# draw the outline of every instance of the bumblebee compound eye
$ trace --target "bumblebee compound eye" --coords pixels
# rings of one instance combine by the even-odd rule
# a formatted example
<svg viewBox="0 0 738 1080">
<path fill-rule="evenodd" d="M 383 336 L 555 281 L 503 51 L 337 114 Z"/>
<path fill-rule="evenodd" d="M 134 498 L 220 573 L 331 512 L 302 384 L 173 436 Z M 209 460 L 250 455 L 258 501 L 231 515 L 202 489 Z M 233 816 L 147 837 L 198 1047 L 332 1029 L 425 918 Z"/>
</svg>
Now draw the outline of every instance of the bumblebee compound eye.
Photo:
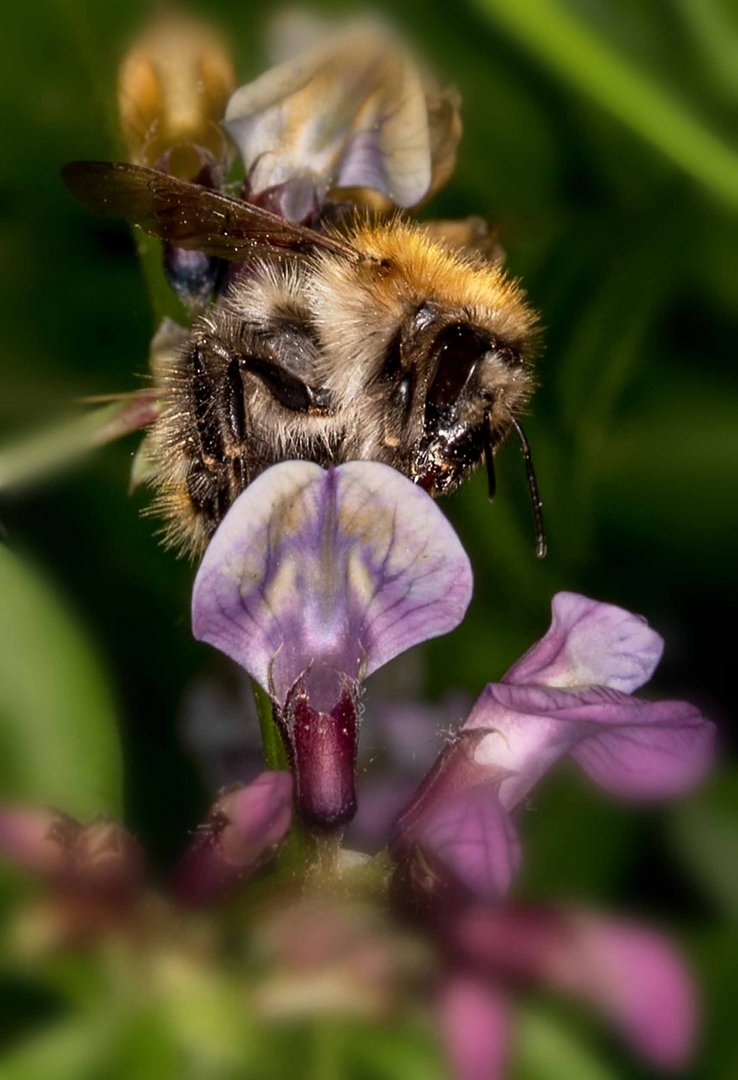
<svg viewBox="0 0 738 1080">
<path fill-rule="evenodd" d="M 436 341 L 434 350 L 437 357 L 437 366 L 427 394 L 425 412 L 426 422 L 434 420 L 452 410 L 469 382 L 482 356 L 490 350 L 491 343 L 488 337 L 472 327 L 461 325 L 453 325 L 442 332 Z"/>
</svg>

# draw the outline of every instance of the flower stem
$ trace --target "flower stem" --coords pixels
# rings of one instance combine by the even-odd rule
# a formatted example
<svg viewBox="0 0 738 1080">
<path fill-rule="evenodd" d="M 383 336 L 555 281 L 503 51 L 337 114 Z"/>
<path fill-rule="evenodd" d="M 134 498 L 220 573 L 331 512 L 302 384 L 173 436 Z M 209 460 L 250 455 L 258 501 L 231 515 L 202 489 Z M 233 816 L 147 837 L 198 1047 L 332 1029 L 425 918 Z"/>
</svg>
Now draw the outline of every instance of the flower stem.
<svg viewBox="0 0 738 1080">
<path fill-rule="evenodd" d="M 252 689 L 254 696 L 262 738 L 264 758 L 267 769 L 272 770 L 289 770 L 290 766 L 282 737 L 273 715 L 272 703 L 269 696 L 255 681 L 251 680 Z"/>
</svg>

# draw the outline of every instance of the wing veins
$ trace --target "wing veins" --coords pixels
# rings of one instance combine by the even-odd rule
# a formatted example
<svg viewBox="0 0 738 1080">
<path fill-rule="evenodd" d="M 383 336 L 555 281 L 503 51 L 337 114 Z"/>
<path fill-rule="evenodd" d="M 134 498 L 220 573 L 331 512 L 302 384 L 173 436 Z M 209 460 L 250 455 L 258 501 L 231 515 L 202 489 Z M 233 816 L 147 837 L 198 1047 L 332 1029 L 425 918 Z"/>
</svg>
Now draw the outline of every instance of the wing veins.
<svg viewBox="0 0 738 1080">
<path fill-rule="evenodd" d="M 344 240 L 319 233 L 234 197 L 155 170 L 125 163 L 80 161 L 68 164 L 62 171 L 63 179 L 72 194 L 97 214 L 126 217 L 145 231 L 182 247 L 196 250 L 232 261 L 238 261 L 256 255 L 279 254 L 302 258 L 315 252 L 328 252 L 353 262 L 367 258 Z"/>
</svg>

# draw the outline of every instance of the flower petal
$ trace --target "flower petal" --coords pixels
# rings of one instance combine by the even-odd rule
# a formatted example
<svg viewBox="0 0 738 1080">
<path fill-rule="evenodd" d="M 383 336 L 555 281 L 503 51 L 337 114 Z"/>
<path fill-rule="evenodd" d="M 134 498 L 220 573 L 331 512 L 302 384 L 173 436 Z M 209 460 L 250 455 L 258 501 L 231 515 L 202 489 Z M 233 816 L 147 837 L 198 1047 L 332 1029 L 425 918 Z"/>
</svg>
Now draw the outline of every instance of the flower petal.
<svg viewBox="0 0 738 1080">
<path fill-rule="evenodd" d="M 282 771 L 266 771 L 249 784 L 237 786 L 219 797 L 175 873 L 175 891 L 179 899 L 188 904 L 198 905 L 215 901 L 245 879 L 272 855 L 289 830 L 291 820 L 293 780 L 290 773 Z"/>
<path fill-rule="evenodd" d="M 604 917 L 588 911 L 563 908 L 480 907 L 466 910 L 447 924 L 448 941 L 457 960 L 484 976 L 510 983 L 542 984 L 595 1005 L 643 1057 L 660 1067 L 677 1068 L 686 1065 L 694 1042 L 696 1007 L 693 983 L 680 957 L 668 939 L 652 929 L 624 919 Z"/>
<path fill-rule="evenodd" d="M 429 866 L 440 866 L 443 871 L 450 872 L 454 880 L 486 901 L 494 902 L 507 892 L 520 863 L 520 847 L 516 832 L 508 814 L 500 805 L 495 785 L 487 784 L 454 794 L 436 805 L 419 823 L 416 839 Z"/>
<path fill-rule="evenodd" d="M 435 94 L 428 105 L 424 80 L 410 53 L 380 21 L 365 18 L 317 37 L 314 28 L 307 36 L 305 49 L 287 49 L 287 58 L 255 81 L 238 89 L 227 105 L 225 127 L 238 146 L 247 169 L 250 197 L 271 189 L 312 179 L 317 204 L 331 188 L 370 188 L 387 196 L 396 206 L 409 207 L 419 202 L 431 188 L 435 152 L 442 179 L 450 170 L 460 132 L 455 98 Z M 296 206 L 295 200 L 286 197 L 285 205 Z"/>
<path fill-rule="evenodd" d="M 470 599 L 472 579 L 469 562 L 453 530 L 429 496 L 389 466 L 357 461 L 326 471 L 310 462 L 287 462 L 272 467 L 255 480 L 234 503 L 211 541 L 196 577 L 193 596 L 193 633 L 235 659 L 282 705 L 297 680 L 312 668 L 316 673 L 310 699 L 314 708 L 331 711 L 340 696 L 335 682 L 323 676 L 329 670 L 351 679 L 370 674 L 397 654 L 422 641 L 453 629 L 462 619 Z"/>
<path fill-rule="evenodd" d="M 575 593 L 559 592 L 552 600 L 552 624 L 545 636 L 528 650 L 508 671 L 502 681 L 516 685 L 531 684 L 564 687 L 604 686 L 631 693 L 649 680 L 661 657 L 664 641 L 641 617 L 616 606 L 596 601 Z"/>
<path fill-rule="evenodd" d="M 549 977 L 554 984 L 595 1004 L 633 1047 L 648 1061 L 662 1068 L 679 1069 L 688 1064 L 695 1042 L 696 1006 L 694 986 L 683 962 L 667 938 L 653 930 L 625 920 L 599 917 L 591 913 L 572 913 L 568 918 L 569 946 L 556 965 L 552 965 Z"/>
<path fill-rule="evenodd" d="M 448 976 L 441 987 L 438 1002 L 442 1038 L 445 1046 L 451 1074 L 455 1080 L 503 1080 L 509 1040 L 510 1020 L 508 1002 L 498 989 L 487 981 L 465 973 Z"/>
<path fill-rule="evenodd" d="M 476 765 L 510 773 L 500 781 L 500 800 L 508 810 L 520 802 L 550 766 L 563 755 L 570 752 L 591 777 L 611 792 L 628 797 L 660 797 L 680 793 L 699 781 L 713 758 L 714 727 L 699 710 L 685 702 L 673 701 L 649 703 L 611 689 L 595 687 L 575 692 L 508 684 L 490 684 L 482 693 L 463 729 L 489 731 L 475 748 Z"/>
</svg>

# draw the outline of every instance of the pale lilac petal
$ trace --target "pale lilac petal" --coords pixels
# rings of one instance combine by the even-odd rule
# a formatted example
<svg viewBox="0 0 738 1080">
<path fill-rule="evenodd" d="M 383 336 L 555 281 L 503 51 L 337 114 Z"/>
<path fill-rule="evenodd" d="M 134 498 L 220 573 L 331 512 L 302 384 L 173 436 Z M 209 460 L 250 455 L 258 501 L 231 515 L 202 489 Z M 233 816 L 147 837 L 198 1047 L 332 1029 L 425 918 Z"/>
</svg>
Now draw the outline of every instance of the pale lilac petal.
<svg viewBox="0 0 738 1080">
<path fill-rule="evenodd" d="M 338 699 L 334 680 L 323 680 L 317 669 L 338 672 L 352 680 L 367 675 L 410 646 L 453 629 L 462 619 L 470 600 L 472 579 L 469 562 L 452 528 L 429 496 L 391 467 L 369 462 L 353 462 L 327 471 L 310 462 L 289 462 L 273 466 L 254 481 L 236 500 L 211 541 L 196 577 L 193 596 L 193 628 L 196 638 L 205 640 L 237 661 L 282 705 L 298 679 L 315 667 L 311 699 L 313 707 L 330 710 Z M 325 682 L 325 701 L 319 700 L 321 680 Z"/>
<path fill-rule="evenodd" d="M 291 823 L 293 782 L 291 774 L 283 771 L 262 772 L 253 782 L 225 791 L 216 801 L 175 873 L 174 889 L 178 899 L 187 904 L 200 905 L 218 900 L 247 878 L 273 855 L 288 832 Z"/>
<path fill-rule="evenodd" d="M 681 793 L 696 783 L 709 767 L 713 755 L 714 727 L 697 708 L 680 701 L 645 702 L 614 690 L 597 687 L 573 692 L 530 686 L 491 683 L 482 694 L 463 728 L 488 732 L 477 744 L 474 754 L 476 766 L 507 774 L 500 782 L 500 801 L 508 810 L 519 803 L 551 765 L 566 753 L 571 753 L 594 780 L 613 793 L 632 798 L 661 797 Z"/>
<path fill-rule="evenodd" d="M 504 995 L 491 983 L 473 975 L 460 973 L 447 976 L 439 992 L 438 1007 L 442 1039 L 453 1080 L 502 1080 L 505 1074 L 505 1067 L 508 1051 L 511 1021 L 508 1003 Z"/>
<path fill-rule="evenodd" d="M 411 207 L 426 195 L 431 185 L 432 167 L 431 129 L 424 81 L 412 57 L 382 23 L 369 19 L 355 22 L 315 40 L 258 79 L 236 91 L 226 109 L 225 126 L 241 152 L 247 170 L 249 189 L 256 196 L 272 188 L 310 180 L 319 203 L 329 189 L 345 187 L 370 188 L 382 193 L 398 206 Z"/>
<path fill-rule="evenodd" d="M 679 1069 L 688 1064 L 694 1047 L 697 1008 L 694 986 L 682 960 L 668 939 L 653 930 L 628 921 L 596 916 L 590 913 L 575 913 L 568 916 L 565 925 L 569 936 L 558 957 L 552 957 L 548 977 L 552 983 L 595 1004 L 631 1045 L 648 1061 L 662 1068 Z"/>
<path fill-rule="evenodd" d="M 485 785 L 457 793 L 435 805 L 418 824 L 415 837 L 426 863 L 483 899 L 494 902 L 507 892 L 520 863 L 520 847 L 517 835 L 509 816 L 499 803 L 495 785 Z"/>
<path fill-rule="evenodd" d="M 516 685 L 535 684 L 568 688 L 591 686 L 604 686 L 630 693 L 649 681 L 660 659 L 664 641 L 641 617 L 616 606 L 596 601 L 575 593 L 559 592 L 552 601 L 552 624 L 545 636 L 528 650 L 508 671 L 502 681 Z"/>
</svg>

